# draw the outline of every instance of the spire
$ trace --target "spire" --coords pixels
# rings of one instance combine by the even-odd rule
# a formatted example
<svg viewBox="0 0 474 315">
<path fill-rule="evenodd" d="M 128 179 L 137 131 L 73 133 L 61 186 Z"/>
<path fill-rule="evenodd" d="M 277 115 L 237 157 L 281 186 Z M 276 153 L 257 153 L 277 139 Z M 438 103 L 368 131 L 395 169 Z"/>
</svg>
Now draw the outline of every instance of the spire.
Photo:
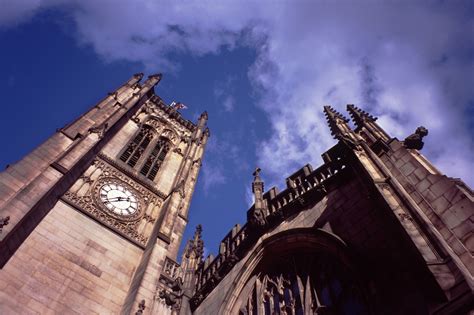
<svg viewBox="0 0 474 315">
<path fill-rule="evenodd" d="M 333 108 L 331 106 L 327 105 L 328 106 L 324 106 L 324 112 L 326 116 L 327 121 L 330 128 L 331 132 L 335 139 L 338 139 L 344 134 L 351 130 L 347 124 L 350 121 L 342 115 Z"/>
<path fill-rule="evenodd" d="M 187 246 L 186 244 L 185 254 L 188 259 L 194 251 L 195 257 L 199 259 L 197 260 L 202 260 L 203 255 L 204 251 L 204 243 L 201 237 L 202 231 L 202 227 L 199 223 L 196 227 L 196 228 L 193 239 L 189 240 Z"/>
<path fill-rule="evenodd" d="M 355 131 L 360 135 L 370 144 L 380 141 L 387 141 L 391 139 L 391 137 L 376 123 L 377 117 L 373 116 L 367 112 L 359 108 L 352 104 L 347 104 L 347 110 L 349 113 L 356 126 L 357 127 Z"/>
<path fill-rule="evenodd" d="M 140 82 L 144 75 L 143 73 L 136 73 L 128 80 L 126 84 L 131 87 L 135 87 L 138 83 L 139 82 Z M 113 92 L 108 95 L 114 94 L 114 92 Z M 117 93 L 116 90 L 115 93 Z"/>
<path fill-rule="evenodd" d="M 347 110 L 358 129 L 362 128 L 365 124 L 365 122 L 369 121 L 374 122 L 378 119 L 377 118 L 364 111 L 352 104 L 348 104 L 347 106 Z"/>
<path fill-rule="evenodd" d="M 163 77 L 161 73 L 157 73 L 159 74 L 155 74 L 148 76 L 148 78 L 144 83 L 144 85 L 150 85 L 148 86 L 152 87 L 156 85 L 161 81 L 162 77 Z"/>
</svg>

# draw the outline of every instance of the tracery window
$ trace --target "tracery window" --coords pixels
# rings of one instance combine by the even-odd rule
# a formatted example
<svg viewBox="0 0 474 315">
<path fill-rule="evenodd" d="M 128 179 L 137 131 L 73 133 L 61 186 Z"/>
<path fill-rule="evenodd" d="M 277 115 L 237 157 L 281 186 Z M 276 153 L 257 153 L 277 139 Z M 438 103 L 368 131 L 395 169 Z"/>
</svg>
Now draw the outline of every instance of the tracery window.
<svg viewBox="0 0 474 315">
<path fill-rule="evenodd" d="M 137 163 L 143 154 L 150 143 L 153 137 L 153 132 L 151 127 L 144 125 L 140 130 L 133 140 L 129 143 L 127 147 L 120 156 L 120 160 L 126 163 L 132 167 L 134 167 Z"/>
<path fill-rule="evenodd" d="M 365 299 L 359 287 L 342 265 L 324 255 L 317 255 L 313 254 L 281 258 L 258 270 L 248 283 L 246 291 L 248 295 L 242 302 L 239 313 L 241 315 L 282 314 L 293 315 L 302 314 L 368 314 Z"/>
<path fill-rule="evenodd" d="M 150 154 L 147 158 L 140 172 L 143 175 L 150 179 L 150 180 L 154 180 L 159 169 L 163 162 L 166 155 L 170 148 L 170 143 L 165 137 L 160 137 L 158 141 Z"/>
</svg>

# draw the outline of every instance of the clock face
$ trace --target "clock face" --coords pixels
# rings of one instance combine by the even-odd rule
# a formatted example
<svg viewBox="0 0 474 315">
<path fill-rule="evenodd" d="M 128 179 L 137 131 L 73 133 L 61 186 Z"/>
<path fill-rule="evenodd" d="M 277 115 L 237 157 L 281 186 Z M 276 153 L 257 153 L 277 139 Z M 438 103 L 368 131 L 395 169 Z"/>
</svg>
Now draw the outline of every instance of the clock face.
<svg viewBox="0 0 474 315">
<path fill-rule="evenodd" d="M 137 198 L 133 192 L 127 188 L 119 184 L 115 183 L 108 183 L 103 185 L 100 189 L 100 199 L 107 209 L 117 215 L 124 216 L 130 216 L 134 214 L 138 211 L 138 203 Z"/>
</svg>

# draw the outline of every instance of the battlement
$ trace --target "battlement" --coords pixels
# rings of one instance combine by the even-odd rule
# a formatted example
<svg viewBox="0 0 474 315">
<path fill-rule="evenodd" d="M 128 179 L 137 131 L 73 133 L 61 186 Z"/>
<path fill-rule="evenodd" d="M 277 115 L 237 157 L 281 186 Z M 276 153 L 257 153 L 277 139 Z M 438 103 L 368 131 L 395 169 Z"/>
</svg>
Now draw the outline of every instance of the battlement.
<svg viewBox="0 0 474 315">
<path fill-rule="evenodd" d="M 200 266 L 197 271 L 198 279 L 194 297 L 190 300 L 192 307 L 196 307 L 212 290 L 220 281 L 245 254 L 264 232 L 276 226 L 290 216 L 306 209 L 308 205 L 321 200 L 327 193 L 327 188 L 345 173 L 346 167 L 343 157 L 344 153 L 342 145 L 338 144 L 329 150 L 331 157 L 321 166 L 313 170 L 311 165 L 307 164 L 286 178 L 287 188 L 279 193 L 276 187 L 270 188 L 263 196 L 266 205 L 263 219 L 265 222 L 264 226 L 257 227 L 253 225 L 250 218 L 255 207 L 254 203 L 247 212 L 247 221 L 242 227 L 237 223 L 220 243 L 219 252 L 215 258 L 211 253 Z"/>
<path fill-rule="evenodd" d="M 182 117 L 181 113 L 171 106 L 166 104 L 158 95 L 153 95 L 150 99 L 157 107 L 167 114 L 168 114 L 168 116 L 176 121 L 186 128 L 191 131 L 193 131 L 197 128 L 196 124 L 189 120 Z"/>
</svg>

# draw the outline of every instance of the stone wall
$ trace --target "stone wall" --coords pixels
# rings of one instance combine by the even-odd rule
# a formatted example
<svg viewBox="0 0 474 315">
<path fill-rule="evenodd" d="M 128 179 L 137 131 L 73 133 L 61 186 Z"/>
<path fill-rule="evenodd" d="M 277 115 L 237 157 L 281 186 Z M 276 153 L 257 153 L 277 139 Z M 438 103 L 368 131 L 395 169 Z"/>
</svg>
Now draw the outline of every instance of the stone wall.
<svg viewBox="0 0 474 315">
<path fill-rule="evenodd" d="M 131 278 L 142 252 L 141 249 L 59 200 L 51 211 L 30 235 L 0 272 L 0 313 L 5 314 L 25 313 L 30 314 L 51 314 L 55 313 L 72 314 L 100 314 L 119 313 Z"/>
</svg>

